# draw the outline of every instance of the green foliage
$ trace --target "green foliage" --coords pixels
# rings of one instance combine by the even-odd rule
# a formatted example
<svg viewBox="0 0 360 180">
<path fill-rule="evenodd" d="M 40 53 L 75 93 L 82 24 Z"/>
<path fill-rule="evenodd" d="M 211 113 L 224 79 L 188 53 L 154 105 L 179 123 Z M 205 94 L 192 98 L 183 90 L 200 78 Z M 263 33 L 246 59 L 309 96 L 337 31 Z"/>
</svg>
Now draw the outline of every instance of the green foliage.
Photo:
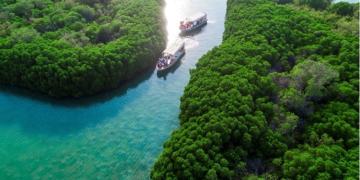
<svg viewBox="0 0 360 180">
<path fill-rule="evenodd" d="M 79 2 L 89 5 L 93 6 L 98 3 L 107 5 L 108 4 L 112 1 L 110 0 L 78 0 Z"/>
<path fill-rule="evenodd" d="M 318 111 L 310 118 L 309 123 L 306 134 L 305 135 L 309 138 L 306 138 L 308 142 L 314 145 L 317 145 L 321 143 L 321 137 L 325 135 L 330 136 L 333 140 L 337 141 L 338 144 L 347 149 L 353 148 L 358 146 L 358 119 L 359 115 L 357 111 L 352 108 L 347 104 L 342 102 L 332 102 L 321 108 L 322 109 Z"/>
<path fill-rule="evenodd" d="M 277 3 L 282 4 L 293 3 L 293 0 L 277 0 Z"/>
<path fill-rule="evenodd" d="M 34 29 L 26 27 L 24 27 L 15 30 L 11 32 L 9 39 L 11 44 L 24 43 L 30 43 L 37 39 L 40 36 L 38 32 Z"/>
<path fill-rule="evenodd" d="M 155 164 L 151 173 L 151 179 L 302 179 L 338 179 L 349 178 L 357 179 L 358 173 L 357 150 L 358 142 L 358 110 L 358 37 L 350 34 L 344 35 L 336 32 L 333 25 L 323 17 L 315 15 L 308 9 L 302 10 L 290 5 L 279 5 L 275 0 L 229 0 L 223 44 L 209 52 L 200 59 L 195 70 L 191 70 L 191 79 L 181 99 L 180 128 L 176 130 L 165 144 L 163 152 Z"/>
<path fill-rule="evenodd" d="M 293 6 L 297 9 L 305 9 L 309 10 L 312 15 L 316 16 L 321 17 L 330 24 L 333 25 L 333 29 L 343 34 L 347 34 L 358 35 L 359 33 L 359 3 L 352 3 L 341 1 L 336 3 L 332 3 L 336 1 L 322 0 L 293 0 Z M 278 1 L 279 4 L 282 4 L 282 1 Z"/>
<path fill-rule="evenodd" d="M 328 93 L 326 87 L 332 82 L 339 76 L 337 72 L 332 69 L 328 66 L 319 62 L 309 60 L 298 64 L 292 69 L 289 75 L 285 75 L 288 80 L 288 87 L 283 89 L 279 92 L 280 96 L 280 102 L 293 111 L 303 115 L 308 113 L 309 108 L 312 109 L 312 107 L 308 107 L 314 103 L 314 101 L 317 102 L 321 100 Z"/>
<path fill-rule="evenodd" d="M 81 15 L 87 20 L 85 21 L 91 21 L 95 19 L 96 13 L 94 9 L 88 6 L 82 5 L 80 6 L 78 6 L 74 8 L 76 12 L 77 12 Z"/>
<path fill-rule="evenodd" d="M 27 18 L 32 15 L 32 8 L 34 8 L 33 4 L 29 1 L 23 0 L 24 1 L 20 1 L 15 4 L 10 8 L 12 8 L 12 12 L 13 12 L 18 16 L 22 17 Z"/>
<path fill-rule="evenodd" d="M 340 2 L 336 3 L 332 5 L 331 4 L 330 11 L 342 16 L 353 16 L 356 8 L 358 8 L 355 5 L 347 2 Z"/>
<path fill-rule="evenodd" d="M 332 1 L 333 0 L 298 0 L 300 5 L 307 5 L 317 10 L 324 10 L 328 7 L 329 7 Z"/>
<path fill-rule="evenodd" d="M 94 94 L 104 90 L 114 88 L 137 73 L 152 65 L 156 57 L 164 47 L 165 41 L 162 26 L 161 1 L 157 0 L 144 1 L 140 0 L 129 1 L 125 0 L 69 0 L 63 1 L 41 0 L 24 0 L 14 1 L 0 1 L 0 83 L 23 87 L 57 97 L 65 97 L 69 96 L 76 97 Z"/>
<path fill-rule="evenodd" d="M 357 174 L 352 173 L 358 171 L 358 154 L 348 154 L 344 149 L 339 146 L 335 145 L 322 145 L 315 147 L 311 147 L 306 144 L 304 148 L 296 149 L 292 150 L 285 153 L 284 158 L 283 173 L 285 178 L 294 179 L 357 179 Z M 355 153 L 359 149 L 354 149 Z"/>
</svg>

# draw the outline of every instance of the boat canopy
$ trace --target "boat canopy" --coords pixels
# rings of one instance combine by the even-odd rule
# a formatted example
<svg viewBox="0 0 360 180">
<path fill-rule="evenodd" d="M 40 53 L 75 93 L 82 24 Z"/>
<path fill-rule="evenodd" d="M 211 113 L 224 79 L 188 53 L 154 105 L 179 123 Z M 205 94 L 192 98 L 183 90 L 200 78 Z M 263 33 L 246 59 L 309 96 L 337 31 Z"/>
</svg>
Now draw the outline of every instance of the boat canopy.
<svg viewBox="0 0 360 180">
<path fill-rule="evenodd" d="M 172 43 L 165 49 L 163 53 L 166 54 L 168 54 L 175 55 L 178 50 L 181 49 L 184 45 L 184 44 L 183 40 L 179 39 L 178 39 Z"/>
<path fill-rule="evenodd" d="M 200 19 L 206 16 L 207 14 L 203 12 L 199 12 L 197 13 L 192 16 L 185 19 L 187 21 L 195 21 Z"/>
</svg>

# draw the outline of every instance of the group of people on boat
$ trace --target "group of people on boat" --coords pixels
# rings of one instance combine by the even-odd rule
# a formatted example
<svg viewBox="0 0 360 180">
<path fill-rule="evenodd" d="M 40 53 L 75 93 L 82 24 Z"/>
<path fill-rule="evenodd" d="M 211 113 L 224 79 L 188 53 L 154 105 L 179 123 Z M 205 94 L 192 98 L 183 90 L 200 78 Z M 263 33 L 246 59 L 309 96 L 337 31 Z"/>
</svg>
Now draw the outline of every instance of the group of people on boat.
<svg viewBox="0 0 360 180">
<path fill-rule="evenodd" d="M 181 21 L 180 24 L 180 30 L 185 30 L 193 28 L 197 26 L 206 22 L 207 20 L 207 19 L 206 15 L 196 20 L 192 21 Z"/>
<path fill-rule="evenodd" d="M 159 60 L 157 64 L 158 69 L 163 69 L 161 68 L 166 67 L 171 64 L 172 59 L 171 55 L 165 55 L 163 56 L 159 59 Z"/>
<path fill-rule="evenodd" d="M 191 22 L 187 22 L 181 21 L 180 24 L 180 28 L 181 30 L 186 29 L 188 29 L 192 27 L 193 25 L 193 23 Z"/>
</svg>

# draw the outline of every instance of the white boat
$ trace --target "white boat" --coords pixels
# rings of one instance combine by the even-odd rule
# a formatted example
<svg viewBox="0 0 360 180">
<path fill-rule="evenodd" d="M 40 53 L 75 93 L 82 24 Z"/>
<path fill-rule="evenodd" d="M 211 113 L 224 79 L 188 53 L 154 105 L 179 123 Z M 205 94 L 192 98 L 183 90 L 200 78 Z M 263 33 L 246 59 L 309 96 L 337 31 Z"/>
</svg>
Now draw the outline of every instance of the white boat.
<svg viewBox="0 0 360 180">
<path fill-rule="evenodd" d="M 179 27 L 181 31 L 180 35 L 186 35 L 186 34 L 194 31 L 195 30 L 199 29 L 207 24 L 208 19 L 207 18 L 207 14 L 203 12 L 201 12 L 196 14 L 191 17 L 187 18 L 184 20 L 180 22 L 180 27 Z"/>
<path fill-rule="evenodd" d="M 170 68 L 180 60 L 185 53 L 185 42 L 179 39 L 172 43 L 163 51 L 162 55 L 159 59 L 156 66 L 157 71 L 164 71 Z"/>
</svg>

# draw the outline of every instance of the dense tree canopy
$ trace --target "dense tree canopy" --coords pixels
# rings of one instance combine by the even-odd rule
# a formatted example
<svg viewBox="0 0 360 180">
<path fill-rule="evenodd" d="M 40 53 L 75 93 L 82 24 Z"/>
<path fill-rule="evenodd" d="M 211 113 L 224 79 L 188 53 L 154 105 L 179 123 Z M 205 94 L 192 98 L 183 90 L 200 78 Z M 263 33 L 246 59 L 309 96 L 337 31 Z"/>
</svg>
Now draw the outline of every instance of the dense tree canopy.
<svg viewBox="0 0 360 180">
<path fill-rule="evenodd" d="M 223 44 L 209 52 L 200 59 L 195 70 L 191 70 L 191 78 L 181 100 L 180 128 L 176 130 L 165 144 L 163 152 L 155 164 L 151 173 L 151 178 L 156 179 L 282 179 L 358 179 L 358 101 L 359 45 L 358 36 L 351 33 L 338 31 L 334 21 L 330 21 L 320 13 L 314 13 L 313 10 L 299 8 L 286 1 L 256 0 L 229 0 Z"/>
<path fill-rule="evenodd" d="M 58 97 L 71 96 L 76 97 L 93 94 L 106 89 L 117 87 L 120 83 L 153 64 L 156 56 L 161 52 L 165 44 L 161 9 L 163 1 L 159 0 L 66 0 L 62 1 L 54 0 L 1 0 L 0 5 L 0 83 L 23 87 Z"/>
<path fill-rule="evenodd" d="M 330 5 L 333 0 L 298 0 L 299 4 L 304 5 L 308 5 L 313 8 L 317 10 L 323 10 L 330 6 Z"/>
<path fill-rule="evenodd" d="M 356 9 L 359 9 L 358 4 L 353 4 L 346 2 L 339 2 L 334 4 L 330 7 L 330 11 L 334 12 L 339 15 L 344 16 L 352 16 L 356 13 Z"/>
</svg>

